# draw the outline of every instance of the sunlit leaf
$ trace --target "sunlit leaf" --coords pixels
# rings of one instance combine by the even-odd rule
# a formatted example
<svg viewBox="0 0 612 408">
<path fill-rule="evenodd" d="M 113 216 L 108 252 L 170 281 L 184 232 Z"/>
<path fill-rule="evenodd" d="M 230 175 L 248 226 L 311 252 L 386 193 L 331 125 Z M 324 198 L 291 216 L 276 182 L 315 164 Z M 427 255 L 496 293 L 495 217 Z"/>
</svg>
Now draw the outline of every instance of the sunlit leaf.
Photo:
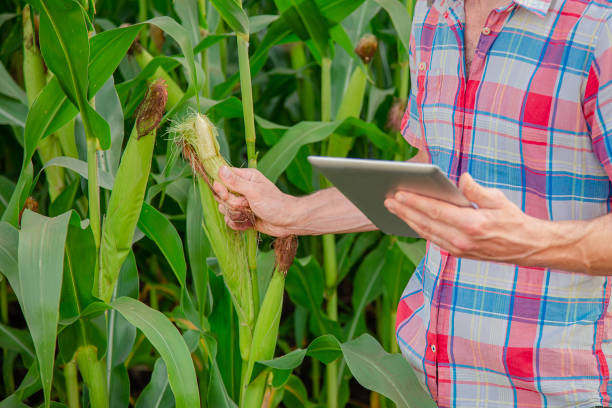
<svg viewBox="0 0 612 408">
<path fill-rule="evenodd" d="M 200 399 L 194 366 L 190 353 L 184 340 L 178 331 L 163 314 L 134 299 L 127 297 L 120 297 L 110 305 L 118 311 L 132 324 L 142 331 L 161 356 L 167 367 L 169 383 L 175 398 L 177 408 L 191 408 L 200 406 Z"/>
</svg>

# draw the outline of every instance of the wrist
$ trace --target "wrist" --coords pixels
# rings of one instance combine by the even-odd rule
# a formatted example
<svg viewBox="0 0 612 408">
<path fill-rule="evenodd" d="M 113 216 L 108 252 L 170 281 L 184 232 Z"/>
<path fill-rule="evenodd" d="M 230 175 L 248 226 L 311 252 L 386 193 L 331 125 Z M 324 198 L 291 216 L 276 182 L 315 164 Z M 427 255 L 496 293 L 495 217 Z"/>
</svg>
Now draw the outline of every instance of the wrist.
<svg viewBox="0 0 612 408">
<path fill-rule="evenodd" d="M 590 269 L 590 265 L 586 238 L 590 233 L 593 227 L 592 222 L 588 221 L 556 221 L 542 220 L 538 219 L 534 226 L 533 232 L 537 242 L 535 245 L 537 249 L 532 255 L 532 259 L 529 263 L 535 266 L 550 268 L 568 271 L 588 273 Z"/>
</svg>

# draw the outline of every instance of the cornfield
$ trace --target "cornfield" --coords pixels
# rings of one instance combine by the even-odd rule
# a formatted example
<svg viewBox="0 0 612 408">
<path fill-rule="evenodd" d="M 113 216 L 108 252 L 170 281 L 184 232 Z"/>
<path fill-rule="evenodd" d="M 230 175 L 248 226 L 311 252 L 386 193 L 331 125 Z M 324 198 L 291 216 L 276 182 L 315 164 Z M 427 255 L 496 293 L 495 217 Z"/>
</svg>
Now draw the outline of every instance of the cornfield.
<svg viewBox="0 0 612 408">
<path fill-rule="evenodd" d="M 308 155 L 406 160 L 416 153 L 402 138 L 399 129 L 410 87 L 408 46 L 413 0 L 27 0 L 6 0 L 0 6 L 0 294 L 0 407 L 278 407 L 426 407 L 435 406 L 400 353 L 395 338 L 395 311 L 405 285 L 424 253 L 424 241 L 383 235 L 379 232 L 275 238 L 227 228 L 210 188 L 221 166 L 256 168 L 288 195 L 304 196 L 331 185 L 308 164 Z"/>
</svg>

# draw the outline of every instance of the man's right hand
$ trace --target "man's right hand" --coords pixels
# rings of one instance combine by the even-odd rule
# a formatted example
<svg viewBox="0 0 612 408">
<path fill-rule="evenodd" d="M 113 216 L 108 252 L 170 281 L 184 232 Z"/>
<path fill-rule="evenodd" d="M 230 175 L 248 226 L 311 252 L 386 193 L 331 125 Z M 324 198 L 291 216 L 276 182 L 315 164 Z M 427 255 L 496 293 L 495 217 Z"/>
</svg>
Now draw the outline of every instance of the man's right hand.
<svg viewBox="0 0 612 408">
<path fill-rule="evenodd" d="M 225 215 L 225 220 L 228 226 L 235 230 L 244 230 L 253 228 L 265 234 L 277 237 L 287 236 L 291 234 L 290 228 L 296 216 L 298 198 L 283 193 L 258 170 L 247 168 L 231 168 L 224 166 L 219 170 L 219 176 L 222 182 L 214 182 L 213 188 L 220 212 Z M 244 222 L 243 211 L 249 207 L 255 216 L 255 226 Z M 231 192 L 239 193 L 242 196 L 237 196 Z"/>
</svg>

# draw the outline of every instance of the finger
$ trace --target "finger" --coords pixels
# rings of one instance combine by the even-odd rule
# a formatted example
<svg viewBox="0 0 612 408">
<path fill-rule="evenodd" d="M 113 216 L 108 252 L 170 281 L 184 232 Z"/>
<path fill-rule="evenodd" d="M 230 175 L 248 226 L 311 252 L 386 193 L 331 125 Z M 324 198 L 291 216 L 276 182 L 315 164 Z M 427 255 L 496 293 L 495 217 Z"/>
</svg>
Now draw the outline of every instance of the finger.
<svg viewBox="0 0 612 408">
<path fill-rule="evenodd" d="M 244 178 L 239 176 L 235 171 L 235 169 L 231 169 L 226 166 L 222 166 L 219 172 L 219 176 L 221 180 L 229 190 L 236 192 L 243 195 L 247 196 L 251 195 L 254 191 L 252 185 L 253 183 L 248 180 Z"/>
<path fill-rule="evenodd" d="M 479 208 L 501 208 L 507 199 L 500 190 L 483 187 L 475 181 L 468 173 L 464 173 L 460 178 L 459 187 L 460 189 L 468 200 L 478 205 Z"/>
<path fill-rule="evenodd" d="M 227 204 L 234 209 L 245 209 L 249 208 L 249 203 L 245 197 L 241 196 L 237 196 L 234 194 L 230 193 L 228 198 L 226 201 Z"/>
<path fill-rule="evenodd" d="M 222 183 L 215 181 L 212 187 L 214 195 L 223 201 L 227 201 L 229 197 L 229 192 L 225 186 Z"/>
<path fill-rule="evenodd" d="M 238 231 L 242 231 L 246 230 L 250 228 L 250 226 L 243 223 L 238 223 L 233 221 L 229 218 L 226 215 L 225 220 L 226 224 L 232 229 Z"/>
<path fill-rule="evenodd" d="M 448 249 L 457 250 L 456 245 L 452 245 L 453 242 L 466 239 L 463 233 L 458 230 L 452 225 L 447 224 L 439 220 L 435 220 L 420 212 L 393 199 L 389 199 L 384 202 L 388 210 L 400 218 L 424 238 L 435 242 L 434 239 L 440 242 L 445 241 Z"/>
<path fill-rule="evenodd" d="M 231 168 L 232 172 L 237 176 L 247 181 L 257 183 L 261 183 L 265 178 L 259 170 L 251 168 Z"/>
<path fill-rule="evenodd" d="M 462 208 L 449 203 L 431 198 L 418 195 L 411 193 L 401 191 L 395 194 L 394 199 L 398 201 L 402 204 L 416 210 L 434 220 L 439 220 L 444 223 L 457 226 L 461 226 L 467 224 L 471 224 L 475 209 L 468 208 Z"/>
</svg>

